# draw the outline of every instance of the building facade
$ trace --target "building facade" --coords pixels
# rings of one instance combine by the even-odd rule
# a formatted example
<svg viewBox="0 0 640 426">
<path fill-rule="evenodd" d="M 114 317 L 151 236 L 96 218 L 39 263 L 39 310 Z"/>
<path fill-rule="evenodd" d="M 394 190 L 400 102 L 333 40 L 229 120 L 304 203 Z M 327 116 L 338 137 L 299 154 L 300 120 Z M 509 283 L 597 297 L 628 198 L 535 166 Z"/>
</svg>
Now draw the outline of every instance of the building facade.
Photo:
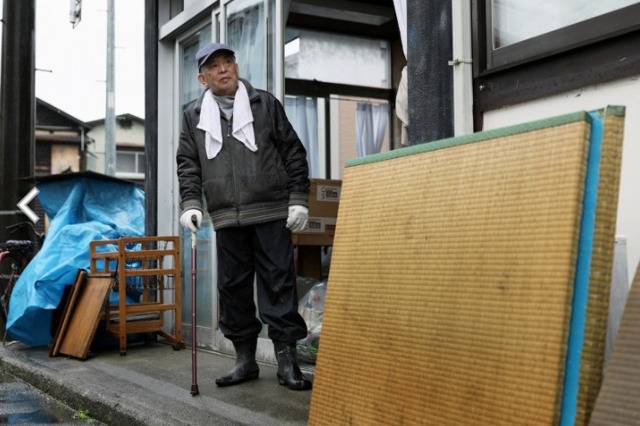
<svg viewBox="0 0 640 426">
<path fill-rule="evenodd" d="M 89 125 L 52 105 L 40 99 L 36 99 L 35 137 L 36 147 L 35 176 L 43 176 L 61 173 L 66 171 L 77 172 L 86 170 L 87 154 L 87 149 L 93 141 L 86 134 L 92 129 Z"/>
<path fill-rule="evenodd" d="M 147 190 L 154 222 L 150 229 L 161 235 L 184 234 L 178 225 L 179 199 L 175 160 L 182 110 L 200 94 L 193 57 L 200 46 L 209 41 L 227 42 L 236 51 L 241 74 L 259 88 L 269 90 L 281 100 L 308 153 L 313 177 L 340 178 L 343 162 L 354 157 L 398 147 L 398 123 L 394 116 L 395 97 L 404 64 L 408 65 L 409 142 L 422 143 L 434 140 L 424 135 L 435 135 L 439 138 L 496 128 L 561 114 L 599 108 L 608 104 L 625 105 L 627 115 L 617 225 L 617 233 L 627 238 L 629 277 L 640 259 L 640 192 L 635 190 L 635 182 L 640 181 L 640 169 L 633 166 L 640 156 L 638 119 L 640 92 L 640 1 L 619 0 L 582 7 L 556 2 L 530 4 L 515 0 L 474 0 L 470 2 L 390 0 L 336 2 L 315 0 L 259 0 L 179 1 L 147 0 L 147 42 L 157 48 L 157 52 L 148 49 L 147 63 L 157 70 L 157 80 L 150 79 L 147 89 L 147 120 L 151 120 L 146 149 L 158 150 L 146 160 L 158 171 Z M 200 233 L 200 282 L 208 283 L 198 293 L 202 344 L 224 352 L 230 349 L 217 329 L 216 268 L 213 230 L 208 222 Z M 398 21 L 394 11 L 400 3 L 406 12 L 408 64 L 404 59 Z M 185 308 L 185 320 L 188 324 L 191 313 Z"/>
<path fill-rule="evenodd" d="M 121 114 L 116 116 L 116 129 L 115 133 L 116 149 L 116 177 L 141 183 L 145 178 L 146 164 L 144 146 L 145 131 L 143 119 L 131 114 Z M 105 173 L 105 124 L 104 119 L 91 121 L 86 124 L 92 128 L 87 135 L 94 141 L 91 147 L 86 169 L 100 173 Z"/>
</svg>

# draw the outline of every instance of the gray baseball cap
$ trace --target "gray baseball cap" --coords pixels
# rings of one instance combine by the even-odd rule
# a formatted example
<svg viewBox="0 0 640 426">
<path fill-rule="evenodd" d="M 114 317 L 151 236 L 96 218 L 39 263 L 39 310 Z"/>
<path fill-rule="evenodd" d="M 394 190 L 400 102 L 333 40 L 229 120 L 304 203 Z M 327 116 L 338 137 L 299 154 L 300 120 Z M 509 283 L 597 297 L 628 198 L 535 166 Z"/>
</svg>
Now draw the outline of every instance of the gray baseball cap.
<svg viewBox="0 0 640 426">
<path fill-rule="evenodd" d="M 195 60 L 197 61 L 199 70 L 209 58 L 216 54 L 223 53 L 228 53 L 235 56 L 235 52 L 227 45 L 222 43 L 208 43 L 198 50 L 195 56 Z"/>
</svg>

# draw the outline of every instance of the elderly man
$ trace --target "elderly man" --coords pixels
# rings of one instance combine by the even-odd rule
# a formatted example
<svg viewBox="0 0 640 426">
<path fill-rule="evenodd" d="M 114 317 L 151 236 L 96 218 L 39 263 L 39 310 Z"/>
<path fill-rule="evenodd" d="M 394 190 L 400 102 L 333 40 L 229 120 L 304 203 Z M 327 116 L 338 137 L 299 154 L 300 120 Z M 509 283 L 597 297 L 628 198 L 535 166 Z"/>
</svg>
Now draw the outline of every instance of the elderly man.
<svg viewBox="0 0 640 426">
<path fill-rule="evenodd" d="M 298 313 L 295 275 L 290 232 L 304 229 L 308 216 L 307 206 L 309 186 L 306 152 L 287 118 L 280 102 L 268 92 L 254 88 L 245 80 L 239 78 L 239 68 L 232 50 L 224 44 L 210 43 L 199 50 L 195 57 L 199 69 L 198 80 L 206 88 L 202 96 L 184 111 L 177 161 L 182 213 L 180 219 L 181 225 L 195 231 L 200 226 L 203 212 L 202 193 L 206 199 L 206 208 L 215 228 L 218 262 L 218 286 L 220 302 L 220 327 L 225 336 L 232 341 L 236 352 L 236 364 L 228 374 L 215 380 L 218 386 L 227 386 L 258 378 L 259 370 L 255 357 L 257 338 L 262 326 L 255 314 L 253 283 L 257 273 L 257 296 L 260 319 L 269 326 L 268 333 L 274 344 L 278 366 L 277 376 L 280 384 L 295 390 L 311 389 L 311 383 L 303 377 L 295 359 L 295 342 L 307 335 L 305 322 Z"/>
</svg>

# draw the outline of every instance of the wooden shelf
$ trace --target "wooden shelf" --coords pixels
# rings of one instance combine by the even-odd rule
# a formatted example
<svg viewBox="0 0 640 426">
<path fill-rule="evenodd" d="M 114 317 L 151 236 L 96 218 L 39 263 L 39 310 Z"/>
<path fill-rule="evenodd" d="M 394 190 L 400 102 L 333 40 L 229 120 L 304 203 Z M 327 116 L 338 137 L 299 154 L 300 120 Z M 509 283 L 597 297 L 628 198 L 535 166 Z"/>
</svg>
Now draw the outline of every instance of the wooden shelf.
<svg viewBox="0 0 640 426">
<path fill-rule="evenodd" d="M 105 310 L 106 328 L 109 333 L 118 337 L 121 355 L 126 353 L 126 335 L 132 333 L 142 333 L 157 332 L 177 347 L 184 347 L 181 336 L 181 262 L 179 237 L 127 237 L 116 240 L 91 241 L 90 246 L 90 258 L 91 272 L 115 272 L 117 280 L 116 286 L 119 297 L 118 305 L 109 305 Z M 151 277 L 156 277 L 153 288 L 143 286 L 140 303 L 125 304 L 128 277 L 142 277 L 143 283 Z M 175 333 L 171 335 L 163 331 L 163 312 L 174 312 Z M 140 314 L 158 314 L 159 318 L 149 319 L 139 318 Z M 140 269 L 127 266 L 126 261 L 139 261 Z M 97 251 L 106 247 L 113 251 Z M 131 245 L 141 250 L 130 250 Z M 110 270 L 115 263 L 115 271 Z M 171 303 L 165 303 L 165 299 L 169 299 Z M 115 245 L 117 251 L 112 250 Z M 170 286 L 165 282 L 170 281 Z"/>
</svg>

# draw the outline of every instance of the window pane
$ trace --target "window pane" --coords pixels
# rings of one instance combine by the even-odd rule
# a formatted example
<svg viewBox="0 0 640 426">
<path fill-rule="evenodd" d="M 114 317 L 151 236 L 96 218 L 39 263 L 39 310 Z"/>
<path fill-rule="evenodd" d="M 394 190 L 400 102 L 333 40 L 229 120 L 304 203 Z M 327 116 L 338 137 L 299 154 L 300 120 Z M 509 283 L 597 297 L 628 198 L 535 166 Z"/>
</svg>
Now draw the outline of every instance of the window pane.
<svg viewBox="0 0 640 426">
<path fill-rule="evenodd" d="M 137 172 L 140 173 L 144 174 L 146 169 L 145 164 L 145 154 L 143 153 L 139 153 L 137 157 Z"/>
<path fill-rule="evenodd" d="M 199 48 L 211 40 L 211 25 L 207 25 L 182 44 L 182 49 L 180 69 L 180 103 L 182 112 L 190 102 L 198 98 L 203 89 L 202 85 L 197 80 L 198 69 L 195 60 L 195 55 Z"/>
<path fill-rule="evenodd" d="M 605 1 L 581 0 L 543 0 L 535 2 L 530 0 L 492 0 L 493 45 L 496 49 L 559 29 L 639 2 L 636 0 L 609 0 Z"/>
<path fill-rule="evenodd" d="M 382 146 L 385 139 L 389 117 L 388 103 L 358 102 L 356 106 L 356 151 L 358 157 L 363 157 L 381 152 Z"/>
<path fill-rule="evenodd" d="M 388 42 L 384 40 L 358 37 L 292 28 L 287 28 L 285 51 L 285 77 L 292 78 L 346 84 L 384 88 L 390 88 L 390 47 Z"/>
<path fill-rule="evenodd" d="M 197 270 L 198 279 L 197 296 L 197 326 L 211 328 L 213 323 L 213 310 L 217 303 L 214 297 L 213 289 L 215 284 L 215 265 L 212 261 L 213 240 L 214 236 L 208 215 L 204 215 L 202 226 L 198 232 L 198 254 L 197 259 L 198 263 Z M 180 86 L 179 88 L 181 112 L 185 109 L 188 104 L 199 97 L 204 88 L 197 80 L 198 69 L 195 60 L 195 53 L 205 44 L 211 41 L 212 24 L 207 24 L 198 33 L 181 43 Z M 183 250 L 183 264 L 188 266 L 183 268 L 183 287 L 182 309 L 183 321 L 187 324 L 191 324 L 191 302 L 190 284 L 191 280 L 190 263 L 191 250 Z M 200 343 L 206 345 L 214 345 L 210 338 L 214 333 L 209 332 L 198 335 Z M 190 247 L 190 232 L 184 228 L 181 229 L 183 247 Z M 145 161 L 142 153 L 140 161 Z M 144 168 L 138 170 L 144 173 Z"/>
<path fill-rule="evenodd" d="M 235 0 L 227 5 L 227 43 L 235 52 L 240 71 L 240 77 L 247 79 L 254 87 L 262 89 L 269 90 L 267 79 L 267 36 L 264 0 Z"/>
<path fill-rule="evenodd" d="M 291 96 L 287 95 L 285 98 L 285 111 L 289 120 L 306 149 L 310 175 L 311 178 L 317 178 L 321 176 L 321 167 L 319 155 L 318 127 L 318 116 L 317 99 L 303 96 Z"/>
<path fill-rule="evenodd" d="M 211 262 L 212 256 L 211 250 L 214 250 L 215 235 L 208 215 L 204 215 L 201 228 L 197 231 L 197 299 L 196 303 L 197 317 L 197 326 L 211 328 L 213 324 L 213 312 L 214 306 L 213 286 L 216 281 L 215 264 Z M 191 249 L 184 249 L 182 253 L 182 283 L 182 319 L 185 324 L 190 325 L 192 321 L 191 306 Z M 190 230 L 181 227 L 182 247 L 190 247 L 191 243 Z M 212 345 L 207 333 L 198 334 L 200 344 Z"/>
<path fill-rule="evenodd" d="M 135 152 L 117 152 L 116 165 L 116 171 L 124 173 L 136 173 L 136 163 Z"/>
<path fill-rule="evenodd" d="M 332 167 L 331 172 L 333 179 L 342 179 L 344 167 L 347 161 L 377 152 L 385 152 L 390 149 L 389 136 L 389 107 L 388 102 L 374 99 L 331 96 L 330 104 L 331 122 L 332 127 L 331 134 Z"/>
</svg>

